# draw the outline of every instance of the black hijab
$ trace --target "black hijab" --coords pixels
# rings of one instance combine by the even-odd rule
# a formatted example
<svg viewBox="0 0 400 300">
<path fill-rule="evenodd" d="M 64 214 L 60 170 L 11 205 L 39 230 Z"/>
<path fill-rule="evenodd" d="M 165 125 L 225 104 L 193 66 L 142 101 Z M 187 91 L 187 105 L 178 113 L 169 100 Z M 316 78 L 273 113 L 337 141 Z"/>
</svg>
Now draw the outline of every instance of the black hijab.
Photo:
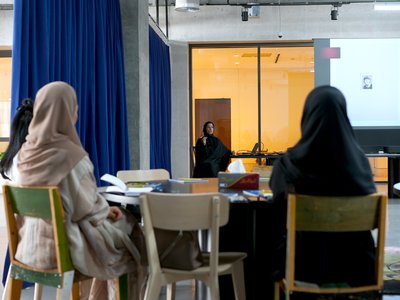
<svg viewBox="0 0 400 300">
<path fill-rule="evenodd" d="M 214 136 L 213 134 L 209 135 L 211 134 L 208 134 L 207 130 L 207 126 L 210 124 L 212 124 L 215 129 L 215 126 L 213 122 L 209 121 L 208 121 L 204 123 L 203 128 L 203 135 L 206 137 Z"/>
<path fill-rule="evenodd" d="M 368 160 L 355 139 L 351 125 L 347 115 L 346 102 L 343 94 L 336 88 L 329 86 L 322 86 L 314 89 L 308 96 L 305 103 L 301 124 L 301 140 L 281 159 L 282 169 L 297 193 L 306 193 L 320 195 L 360 195 L 375 192 L 376 190 Z"/>
</svg>

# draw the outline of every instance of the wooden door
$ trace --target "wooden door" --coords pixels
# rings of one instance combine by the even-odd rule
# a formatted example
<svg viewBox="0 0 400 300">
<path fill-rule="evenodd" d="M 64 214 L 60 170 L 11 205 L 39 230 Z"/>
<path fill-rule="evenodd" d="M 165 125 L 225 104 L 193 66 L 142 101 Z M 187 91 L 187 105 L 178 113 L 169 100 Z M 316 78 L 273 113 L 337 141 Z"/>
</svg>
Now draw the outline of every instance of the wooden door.
<svg viewBox="0 0 400 300">
<path fill-rule="evenodd" d="M 194 135 L 196 140 L 203 135 L 202 129 L 205 122 L 210 121 L 214 122 L 215 128 L 215 136 L 219 138 L 224 144 L 228 149 L 231 149 L 231 100 L 228 98 L 221 98 L 217 99 L 195 99 L 195 131 Z"/>
</svg>

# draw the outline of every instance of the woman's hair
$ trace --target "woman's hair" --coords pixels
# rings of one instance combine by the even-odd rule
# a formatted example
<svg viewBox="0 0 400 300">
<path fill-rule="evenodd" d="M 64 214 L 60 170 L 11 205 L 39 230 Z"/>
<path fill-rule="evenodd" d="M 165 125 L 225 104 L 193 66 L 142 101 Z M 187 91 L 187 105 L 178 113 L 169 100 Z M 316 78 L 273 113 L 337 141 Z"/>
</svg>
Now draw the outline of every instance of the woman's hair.
<svg viewBox="0 0 400 300">
<path fill-rule="evenodd" d="M 10 169 L 13 163 L 13 159 L 20 149 L 22 145 L 25 141 L 26 136 L 28 133 L 28 128 L 33 116 L 33 101 L 27 97 L 18 108 L 11 125 L 10 136 L 9 144 L 0 162 L 0 173 L 4 179 L 9 179 L 6 174 Z"/>
<path fill-rule="evenodd" d="M 208 136 L 207 132 L 207 128 L 208 124 L 212 124 L 213 126 L 214 127 L 215 127 L 214 123 L 210 121 L 208 121 L 204 123 L 203 128 L 203 132 L 204 136 Z"/>
</svg>

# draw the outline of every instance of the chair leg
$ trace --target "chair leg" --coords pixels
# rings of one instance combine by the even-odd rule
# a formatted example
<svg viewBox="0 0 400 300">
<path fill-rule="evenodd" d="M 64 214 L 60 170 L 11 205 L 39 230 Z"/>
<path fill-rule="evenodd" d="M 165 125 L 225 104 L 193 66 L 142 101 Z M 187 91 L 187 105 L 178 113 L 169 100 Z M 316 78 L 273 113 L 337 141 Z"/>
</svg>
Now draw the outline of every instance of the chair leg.
<svg viewBox="0 0 400 300">
<path fill-rule="evenodd" d="M 279 300 L 280 298 L 280 286 L 279 282 L 275 282 L 274 285 L 274 300 Z"/>
<path fill-rule="evenodd" d="M 80 289 L 79 282 L 74 282 L 72 288 L 71 296 L 70 299 L 73 300 L 79 300 L 80 298 Z"/>
<path fill-rule="evenodd" d="M 74 275 L 74 270 L 66 272 L 62 275 L 64 276 L 63 283 L 63 287 L 57 289 L 57 300 L 70 300 L 70 299 L 72 295 L 72 291 Z"/>
<path fill-rule="evenodd" d="M 173 300 L 175 299 L 176 291 L 176 284 L 175 282 L 167 285 L 166 298 L 168 300 Z"/>
<path fill-rule="evenodd" d="M 246 300 L 245 283 L 244 279 L 243 262 L 241 261 L 237 261 L 239 262 L 234 263 L 232 269 L 233 267 L 232 276 L 233 286 L 236 300 Z"/>
<path fill-rule="evenodd" d="M 216 278 L 210 278 L 209 283 L 210 292 L 211 296 L 211 300 L 218 300 L 220 299 L 219 286 L 218 280 L 218 276 L 213 276 Z"/>
<path fill-rule="evenodd" d="M 41 300 L 42 298 L 43 285 L 38 283 L 35 283 L 34 290 L 34 300 Z"/>
<path fill-rule="evenodd" d="M 3 291 L 2 300 L 15 300 L 20 299 L 23 281 L 15 279 L 10 277 L 11 267 L 12 266 L 10 266 L 5 286 Z"/>
<path fill-rule="evenodd" d="M 150 275 L 148 280 L 144 298 L 146 300 L 158 300 L 161 290 L 162 285 L 161 283 L 161 279 L 160 275 L 156 276 L 152 275 Z"/>
<path fill-rule="evenodd" d="M 128 276 L 127 274 L 123 274 L 118 278 L 115 279 L 116 291 L 116 299 L 119 300 L 127 300 L 128 298 Z"/>
</svg>

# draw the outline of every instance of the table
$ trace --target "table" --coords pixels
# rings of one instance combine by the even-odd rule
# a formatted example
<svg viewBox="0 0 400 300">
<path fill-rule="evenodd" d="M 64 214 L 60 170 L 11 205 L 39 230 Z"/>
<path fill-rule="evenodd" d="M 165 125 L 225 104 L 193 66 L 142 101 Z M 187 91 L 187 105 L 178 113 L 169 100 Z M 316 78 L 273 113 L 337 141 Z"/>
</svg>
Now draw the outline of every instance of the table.
<svg viewBox="0 0 400 300">
<path fill-rule="evenodd" d="M 274 217 L 269 207 L 269 203 L 265 201 L 250 201 L 248 202 L 232 202 L 230 208 L 230 215 L 228 224 L 220 228 L 220 251 L 227 252 L 231 251 L 236 252 L 246 252 L 248 256 L 244 261 L 244 269 L 247 300 L 273 299 L 273 282 L 268 273 L 273 258 L 271 245 L 265 242 L 273 238 L 274 230 Z M 163 192 L 184 193 L 199 193 L 214 192 L 218 191 L 218 178 L 208 178 L 208 182 L 192 183 L 179 183 L 171 181 L 164 182 Z M 234 299 L 233 288 L 230 276 L 220 276 L 220 300 L 229 300 Z M 138 204 L 138 197 L 128 197 L 119 195 L 103 194 L 108 200 L 125 204 Z M 260 189 L 264 189 L 268 188 L 268 182 L 261 181 L 260 184 Z M 100 192 L 105 191 L 100 188 Z"/>
<path fill-rule="evenodd" d="M 397 195 L 395 196 L 400 196 L 400 182 L 399 182 L 393 185 L 393 194 Z"/>
<path fill-rule="evenodd" d="M 273 165 L 273 164 L 277 158 L 278 160 L 278 158 L 285 153 L 281 152 L 261 153 L 263 152 L 259 153 L 254 153 L 256 154 L 247 153 L 241 153 L 231 154 L 231 158 L 239 159 L 254 158 L 258 159 L 259 165 L 262 158 L 266 160 L 266 165 Z"/>
<path fill-rule="evenodd" d="M 393 188 L 394 184 L 398 182 L 400 179 L 400 154 L 380 153 L 367 153 L 366 156 L 369 157 L 387 157 L 388 159 L 388 198 L 400 198 L 400 195 L 396 194 L 393 192 Z"/>
</svg>

